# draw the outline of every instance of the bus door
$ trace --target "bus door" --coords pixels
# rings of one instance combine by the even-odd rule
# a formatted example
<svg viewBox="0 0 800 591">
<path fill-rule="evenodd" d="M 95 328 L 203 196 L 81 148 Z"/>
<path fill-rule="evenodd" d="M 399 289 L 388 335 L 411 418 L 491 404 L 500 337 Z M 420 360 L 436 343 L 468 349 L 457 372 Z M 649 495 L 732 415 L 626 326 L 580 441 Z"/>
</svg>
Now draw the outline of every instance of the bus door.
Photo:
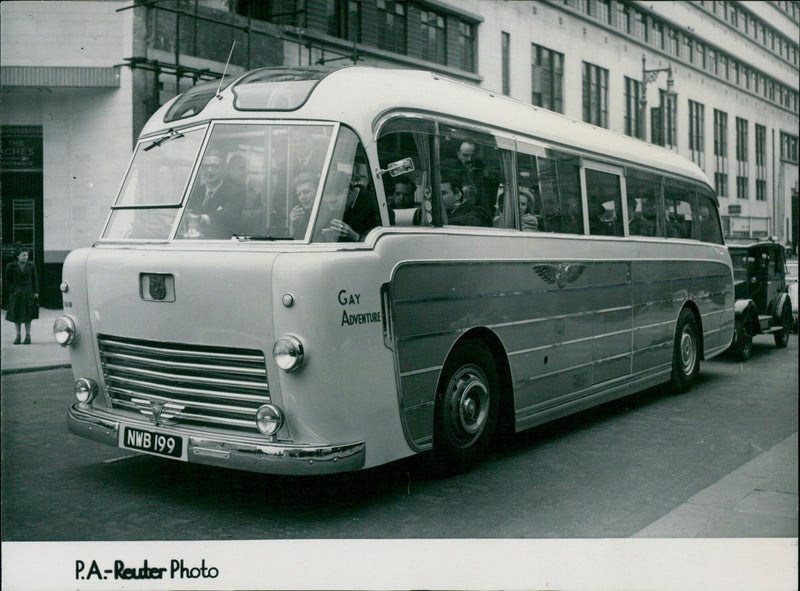
<svg viewBox="0 0 800 591">
<path fill-rule="evenodd" d="M 624 177 L 622 169 L 598 164 L 587 164 L 581 169 L 587 198 L 585 220 L 591 236 L 618 237 L 618 240 L 597 240 L 592 243 L 593 288 L 592 295 L 593 385 L 627 376 L 631 373 L 632 355 L 632 303 L 631 262 L 623 241 L 625 220 L 621 197 L 624 186 Z"/>
</svg>

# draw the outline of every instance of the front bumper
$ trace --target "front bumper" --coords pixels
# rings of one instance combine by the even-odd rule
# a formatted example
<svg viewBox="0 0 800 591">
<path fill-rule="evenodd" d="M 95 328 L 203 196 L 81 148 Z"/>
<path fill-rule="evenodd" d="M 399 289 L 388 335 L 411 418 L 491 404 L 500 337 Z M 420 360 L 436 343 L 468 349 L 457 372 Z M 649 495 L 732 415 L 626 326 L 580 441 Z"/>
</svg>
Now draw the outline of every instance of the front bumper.
<svg viewBox="0 0 800 591">
<path fill-rule="evenodd" d="M 283 442 L 259 442 L 247 437 L 237 436 L 225 438 L 216 434 L 207 434 L 194 429 L 172 426 L 171 430 L 187 437 L 187 461 L 254 472 L 288 475 L 326 474 L 358 470 L 364 467 L 366 452 L 365 441 L 335 445 L 315 446 Z M 123 422 L 115 415 L 94 407 L 84 408 L 77 402 L 69 408 L 67 418 L 68 430 L 74 434 L 118 448 L 120 427 Z M 153 428 L 153 422 L 124 418 L 125 425 L 147 429 Z"/>
</svg>

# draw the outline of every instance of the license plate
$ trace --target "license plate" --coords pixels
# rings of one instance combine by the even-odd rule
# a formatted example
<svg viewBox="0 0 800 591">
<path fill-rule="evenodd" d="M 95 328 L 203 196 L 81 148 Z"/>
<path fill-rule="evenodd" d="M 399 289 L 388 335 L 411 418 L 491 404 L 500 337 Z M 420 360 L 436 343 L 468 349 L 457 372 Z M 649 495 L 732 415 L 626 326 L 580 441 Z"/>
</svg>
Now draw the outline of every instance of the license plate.
<svg viewBox="0 0 800 591">
<path fill-rule="evenodd" d="M 120 447 L 127 449 L 143 452 L 159 456 L 186 460 L 185 448 L 186 448 L 184 437 L 150 430 L 131 427 L 127 426 L 123 426 L 120 437 Z"/>
</svg>

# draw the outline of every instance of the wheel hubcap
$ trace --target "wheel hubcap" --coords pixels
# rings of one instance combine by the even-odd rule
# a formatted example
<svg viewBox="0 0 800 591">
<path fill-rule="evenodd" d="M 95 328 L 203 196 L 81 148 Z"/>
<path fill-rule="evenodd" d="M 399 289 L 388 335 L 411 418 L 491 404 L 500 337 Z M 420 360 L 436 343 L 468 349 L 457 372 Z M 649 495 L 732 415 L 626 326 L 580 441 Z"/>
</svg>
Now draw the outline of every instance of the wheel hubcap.
<svg viewBox="0 0 800 591">
<path fill-rule="evenodd" d="M 489 412 L 489 390 L 486 379 L 481 369 L 476 366 L 464 366 L 452 378 L 447 389 L 444 409 L 446 430 L 449 438 L 454 445 L 461 447 L 468 447 L 477 441 L 486 426 Z"/>
<path fill-rule="evenodd" d="M 694 368 L 696 361 L 696 349 L 693 334 L 689 326 L 686 326 L 683 331 L 681 336 L 680 349 L 682 365 L 683 371 L 685 375 L 690 375 Z"/>
</svg>

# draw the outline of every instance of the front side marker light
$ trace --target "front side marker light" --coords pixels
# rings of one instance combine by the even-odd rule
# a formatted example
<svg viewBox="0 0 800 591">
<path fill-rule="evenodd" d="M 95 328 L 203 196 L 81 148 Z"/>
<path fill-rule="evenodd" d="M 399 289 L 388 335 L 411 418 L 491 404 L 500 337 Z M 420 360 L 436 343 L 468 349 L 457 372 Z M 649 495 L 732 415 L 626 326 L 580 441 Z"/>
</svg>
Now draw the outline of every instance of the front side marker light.
<svg viewBox="0 0 800 591">
<path fill-rule="evenodd" d="M 273 350 L 273 355 L 278 367 L 288 372 L 294 372 L 298 371 L 302 368 L 304 361 L 304 348 L 302 342 L 296 337 L 292 335 L 288 335 L 279 339 L 274 343 Z"/>
<path fill-rule="evenodd" d="M 76 339 L 77 333 L 75 321 L 69 316 L 61 316 L 56 319 L 53 326 L 53 334 L 55 339 L 60 345 L 65 347 L 73 343 Z"/>
<path fill-rule="evenodd" d="M 98 387 L 97 383 L 90 379 L 86 378 L 80 378 L 75 382 L 74 389 L 74 393 L 76 398 L 81 405 L 85 406 L 90 404 L 96 396 L 98 392 Z"/>
<path fill-rule="evenodd" d="M 284 413 L 279 407 L 271 404 L 265 404 L 258 408 L 255 419 L 257 427 L 262 434 L 269 436 L 275 435 L 282 427 L 284 423 Z"/>
</svg>

